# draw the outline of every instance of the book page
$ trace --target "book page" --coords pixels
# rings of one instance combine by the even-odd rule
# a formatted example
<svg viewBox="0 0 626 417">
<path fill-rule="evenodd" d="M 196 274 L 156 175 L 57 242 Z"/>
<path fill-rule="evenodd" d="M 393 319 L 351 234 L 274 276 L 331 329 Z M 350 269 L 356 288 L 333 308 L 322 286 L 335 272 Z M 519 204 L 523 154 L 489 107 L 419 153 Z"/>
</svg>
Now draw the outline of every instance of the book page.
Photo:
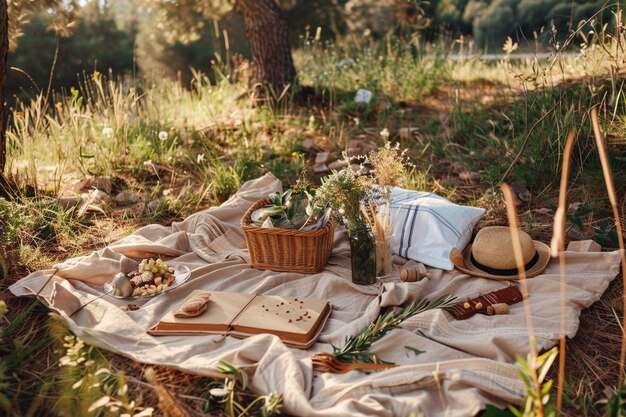
<svg viewBox="0 0 626 417">
<path fill-rule="evenodd" d="M 175 318 L 173 313 L 197 292 L 203 290 L 195 290 L 163 318 L 157 327 L 160 330 L 170 329 L 175 330 L 226 330 L 228 326 L 255 295 L 251 294 L 210 291 L 210 297 L 206 311 L 198 316 L 189 318 Z"/>
<path fill-rule="evenodd" d="M 328 302 L 323 300 L 304 298 L 290 298 L 264 295 L 256 297 L 234 323 L 235 330 L 253 333 L 270 333 L 279 335 L 283 334 L 287 338 L 293 338 L 301 340 L 306 340 L 314 333 L 320 320 L 320 315 L 326 312 Z"/>
</svg>

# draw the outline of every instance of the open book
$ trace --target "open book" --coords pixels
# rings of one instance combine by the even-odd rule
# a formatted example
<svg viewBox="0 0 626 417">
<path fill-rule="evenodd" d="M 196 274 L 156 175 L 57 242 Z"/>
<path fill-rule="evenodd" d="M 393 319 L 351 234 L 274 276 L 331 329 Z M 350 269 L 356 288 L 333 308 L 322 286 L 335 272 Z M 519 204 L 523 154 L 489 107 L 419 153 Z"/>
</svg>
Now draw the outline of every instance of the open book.
<svg viewBox="0 0 626 417">
<path fill-rule="evenodd" d="M 170 312 L 155 326 L 147 332 L 154 336 L 164 335 L 226 334 L 241 338 L 257 334 L 268 333 L 277 335 L 286 345 L 301 348 L 308 348 L 315 342 L 332 310 L 329 301 L 307 298 L 288 298 L 279 296 L 211 291 L 207 310 L 199 316 L 188 318 L 174 317 L 174 312 L 199 290 L 195 290 L 180 305 Z"/>
</svg>

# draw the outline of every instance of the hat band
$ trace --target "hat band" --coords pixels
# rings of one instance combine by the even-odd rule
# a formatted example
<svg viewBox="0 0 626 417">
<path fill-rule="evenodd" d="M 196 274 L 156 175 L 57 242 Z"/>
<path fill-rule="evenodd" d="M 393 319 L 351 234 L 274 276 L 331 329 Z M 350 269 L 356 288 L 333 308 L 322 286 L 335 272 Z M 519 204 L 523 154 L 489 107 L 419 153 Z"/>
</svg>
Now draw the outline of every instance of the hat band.
<svg viewBox="0 0 626 417">
<path fill-rule="evenodd" d="M 518 268 L 506 269 L 502 269 L 492 268 L 479 263 L 474 257 L 471 253 L 471 260 L 475 266 L 481 270 L 490 274 L 496 275 L 509 276 L 513 276 L 518 274 Z M 535 255 L 529 262 L 524 265 L 524 270 L 527 271 L 535 265 L 539 259 L 539 252 L 535 250 Z"/>
</svg>

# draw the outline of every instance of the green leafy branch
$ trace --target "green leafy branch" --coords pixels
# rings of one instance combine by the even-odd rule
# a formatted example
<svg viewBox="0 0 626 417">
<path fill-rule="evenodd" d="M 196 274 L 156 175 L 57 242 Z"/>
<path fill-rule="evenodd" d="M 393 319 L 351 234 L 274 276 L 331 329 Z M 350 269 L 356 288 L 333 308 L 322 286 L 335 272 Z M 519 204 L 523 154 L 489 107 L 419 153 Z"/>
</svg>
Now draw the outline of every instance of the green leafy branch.
<svg viewBox="0 0 626 417">
<path fill-rule="evenodd" d="M 517 359 L 518 365 L 518 374 L 526 387 L 526 395 L 522 405 L 519 409 L 509 404 L 507 411 L 488 404 L 483 417 L 556 417 L 557 411 L 553 401 L 550 401 L 550 392 L 553 381 L 548 379 L 544 384 L 548 372 L 559 353 L 557 346 L 538 356 L 537 353 L 536 341 L 531 339 L 532 348 L 525 361 L 520 355 Z"/>
<path fill-rule="evenodd" d="M 380 359 L 374 354 L 369 351 L 373 343 L 381 339 L 392 330 L 399 328 L 401 323 L 408 318 L 426 311 L 438 308 L 451 308 L 455 303 L 457 298 L 448 295 L 431 302 L 427 300 L 416 301 L 408 305 L 400 311 L 389 311 L 377 318 L 376 321 L 370 324 L 358 335 L 347 337 L 343 346 L 339 347 L 333 346 L 333 353 L 339 361 L 349 363 L 355 362 L 370 363 L 391 363 Z"/>
<path fill-rule="evenodd" d="M 224 412 L 229 417 L 239 417 L 252 416 L 269 417 L 275 415 L 282 406 L 282 396 L 272 392 L 266 395 L 256 396 L 248 391 L 248 374 L 229 362 L 221 359 L 216 369 L 227 376 L 223 381 L 213 381 L 209 386 L 209 390 L 206 407 L 206 411 L 217 410 L 216 403 L 221 404 Z"/>
<path fill-rule="evenodd" d="M 553 381 L 549 380 L 544 383 L 548 372 L 558 354 L 558 349 L 555 347 L 538 356 L 535 354 L 536 348 L 532 349 L 525 361 L 522 357 L 518 357 L 519 368 L 518 373 L 527 389 L 527 396 L 523 408 L 518 410 L 510 405 L 509 410 L 517 417 L 545 417 L 556 415 L 553 405 L 548 404 L 550 397 L 550 391 Z M 532 344 L 536 343 L 533 339 Z"/>
</svg>

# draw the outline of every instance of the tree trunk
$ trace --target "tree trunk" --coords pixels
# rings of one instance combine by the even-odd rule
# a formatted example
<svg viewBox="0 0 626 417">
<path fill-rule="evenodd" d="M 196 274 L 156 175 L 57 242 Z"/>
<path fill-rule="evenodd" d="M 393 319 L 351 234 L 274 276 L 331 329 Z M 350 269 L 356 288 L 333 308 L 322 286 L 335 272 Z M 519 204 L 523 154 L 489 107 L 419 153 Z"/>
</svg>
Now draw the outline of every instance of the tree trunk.
<svg viewBox="0 0 626 417">
<path fill-rule="evenodd" d="M 0 0 L 0 184 L 4 177 L 3 175 L 6 162 L 6 131 L 5 106 L 5 96 L 4 91 L 7 69 L 8 41 L 8 15 L 7 0 Z"/>
<path fill-rule="evenodd" d="M 287 22 L 274 0 L 236 0 L 235 9 L 243 14 L 245 25 L 246 36 L 250 44 L 253 59 L 251 83 L 256 87 L 261 87 L 261 91 L 270 88 L 276 96 L 280 95 L 286 86 L 293 84 L 296 73 L 288 41 Z"/>
</svg>

